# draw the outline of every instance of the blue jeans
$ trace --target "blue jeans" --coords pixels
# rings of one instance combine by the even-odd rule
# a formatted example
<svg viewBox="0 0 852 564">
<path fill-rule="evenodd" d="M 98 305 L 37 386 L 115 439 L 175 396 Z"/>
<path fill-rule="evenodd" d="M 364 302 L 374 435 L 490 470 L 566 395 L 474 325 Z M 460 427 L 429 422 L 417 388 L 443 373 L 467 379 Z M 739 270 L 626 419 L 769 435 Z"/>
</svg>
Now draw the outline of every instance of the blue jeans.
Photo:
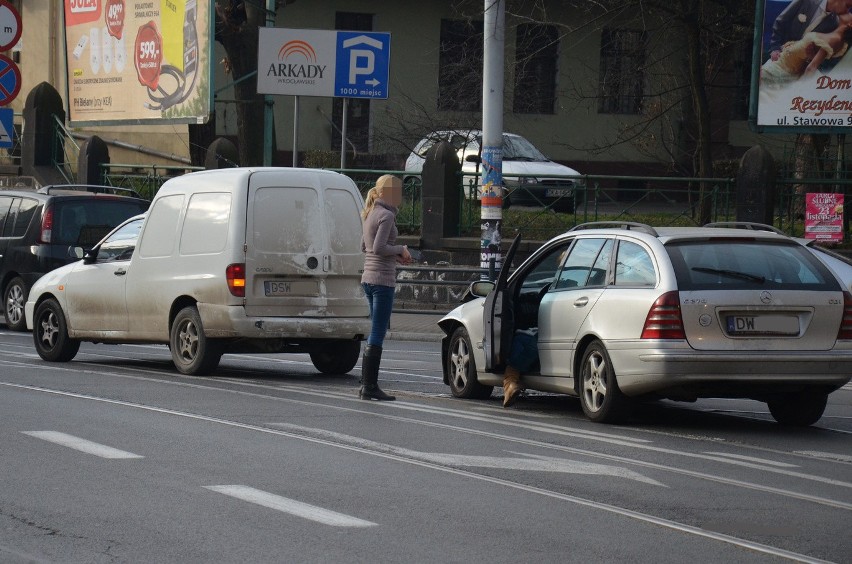
<svg viewBox="0 0 852 564">
<path fill-rule="evenodd" d="M 367 340 L 367 345 L 376 346 L 381 347 L 388 329 L 393 306 L 395 290 L 393 287 L 362 283 L 369 305 L 372 324 L 371 332 Z"/>
</svg>

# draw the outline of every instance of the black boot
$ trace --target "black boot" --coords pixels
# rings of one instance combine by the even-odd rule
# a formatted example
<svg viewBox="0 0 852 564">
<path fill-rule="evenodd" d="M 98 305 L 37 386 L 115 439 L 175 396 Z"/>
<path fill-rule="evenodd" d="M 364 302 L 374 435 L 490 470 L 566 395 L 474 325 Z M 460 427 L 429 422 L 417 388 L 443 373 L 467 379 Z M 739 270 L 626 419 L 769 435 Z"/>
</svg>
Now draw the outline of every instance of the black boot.
<svg viewBox="0 0 852 564">
<path fill-rule="evenodd" d="M 384 393 L 377 384 L 379 367 L 381 361 L 382 347 L 370 345 L 366 345 L 362 361 L 362 386 L 359 393 L 359 398 L 366 400 L 393 401 L 396 397 Z"/>
</svg>

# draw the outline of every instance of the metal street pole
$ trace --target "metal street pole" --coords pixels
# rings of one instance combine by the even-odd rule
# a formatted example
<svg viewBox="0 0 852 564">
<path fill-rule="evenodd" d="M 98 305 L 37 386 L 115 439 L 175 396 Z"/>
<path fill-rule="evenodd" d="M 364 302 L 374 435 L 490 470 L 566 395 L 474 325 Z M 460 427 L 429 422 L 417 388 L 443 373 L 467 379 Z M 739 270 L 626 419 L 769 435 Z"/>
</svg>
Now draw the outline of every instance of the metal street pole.
<svg viewBox="0 0 852 564">
<path fill-rule="evenodd" d="M 272 139 L 274 120 L 273 108 L 274 104 L 273 99 L 271 95 L 264 95 L 264 145 L 263 162 L 264 166 L 271 166 L 272 162 Z M 274 27 L 276 14 L 276 0 L 266 0 L 266 27 Z"/>
<path fill-rule="evenodd" d="M 502 165 L 504 60 L 505 30 L 505 0 L 484 0 L 484 57 L 482 98 L 483 102 L 483 135 L 481 156 L 482 162 L 481 193 L 481 268 L 487 269 L 493 259 L 495 271 L 502 267 L 500 244 L 501 240 L 503 191 Z"/>
</svg>

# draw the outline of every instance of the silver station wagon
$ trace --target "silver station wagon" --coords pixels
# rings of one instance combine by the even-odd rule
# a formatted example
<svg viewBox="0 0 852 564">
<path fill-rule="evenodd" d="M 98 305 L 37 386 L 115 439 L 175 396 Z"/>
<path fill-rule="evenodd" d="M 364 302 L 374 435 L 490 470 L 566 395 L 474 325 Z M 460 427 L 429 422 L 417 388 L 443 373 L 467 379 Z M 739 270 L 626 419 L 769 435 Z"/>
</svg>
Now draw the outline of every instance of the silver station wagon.
<svg viewBox="0 0 852 564">
<path fill-rule="evenodd" d="M 624 419 L 637 398 L 691 401 L 704 397 L 752 398 L 767 403 L 774 420 L 787 425 L 811 425 L 822 417 L 830 393 L 848 383 L 852 375 L 852 295 L 827 266 L 798 241 L 779 233 L 719 227 L 655 228 L 643 224 L 598 222 L 580 225 L 542 245 L 512 273 L 504 267 L 495 282 L 474 282 L 462 304 L 438 321 L 445 334 L 442 344 L 444 380 L 456 398 L 485 398 L 501 383 L 515 330 L 523 318 L 537 317 L 539 359 L 531 370 L 521 375 L 521 387 L 579 396 L 583 411 L 594 422 L 616 422 Z M 503 264 L 511 265 L 519 239 L 514 240 Z"/>
</svg>

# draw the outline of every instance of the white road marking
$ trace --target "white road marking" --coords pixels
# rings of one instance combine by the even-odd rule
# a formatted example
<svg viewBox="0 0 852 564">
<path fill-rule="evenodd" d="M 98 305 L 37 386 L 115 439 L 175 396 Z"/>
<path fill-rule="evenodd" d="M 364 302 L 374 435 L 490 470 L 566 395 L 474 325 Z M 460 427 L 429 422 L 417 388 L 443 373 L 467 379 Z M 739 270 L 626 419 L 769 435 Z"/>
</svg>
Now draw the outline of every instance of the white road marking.
<svg viewBox="0 0 852 564">
<path fill-rule="evenodd" d="M 852 463 L 852 456 L 834 453 L 815 451 L 794 451 L 796 454 L 828 460 L 839 461 L 841 462 Z"/>
<path fill-rule="evenodd" d="M 155 413 L 162 413 L 275 435 L 347 450 L 396 461 L 401 463 L 419 466 L 498 485 L 572 503 L 581 506 L 592 508 L 699 537 L 712 539 L 732 545 L 748 548 L 762 553 L 805 562 L 823 562 L 809 556 L 719 533 L 620 507 L 575 496 L 507 480 L 474 473 L 469 471 L 439 466 L 428 462 L 408 459 L 389 453 L 377 452 L 366 449 L 290 432 L 191 413 L 74 393 L 5 382 L 0 382 L 0 385 L 41 392 L 129 407 Z M 844 504 L 843 508 L 852 509 Z"/>
<path fill-rule="evenodd" d="M 144 458 L 143 456 L 117 449 L 60 432 L 52 431 L 23 431 L 21 433 L 37 438 L 86 453 L 108 459 L 127 459 Z"/>
<path fill-rule="evenodd" d="M 752 462 L 785 468 L 797 468 L 797 465 L 784 463 L 760 458 L 747 456 L 721 452 L 713 452 L 705 451 L 704 454 Z"/>
<path fill-rule="evenodd" d="M 220 485 L 216 486 L 203 486 L 207 489 L 242 500 L 309 520 L 336 527 L 369 527 L 378 525 L 375 523 L 298 501 L 266 492 L 243 485 Z"/>
</svg>

